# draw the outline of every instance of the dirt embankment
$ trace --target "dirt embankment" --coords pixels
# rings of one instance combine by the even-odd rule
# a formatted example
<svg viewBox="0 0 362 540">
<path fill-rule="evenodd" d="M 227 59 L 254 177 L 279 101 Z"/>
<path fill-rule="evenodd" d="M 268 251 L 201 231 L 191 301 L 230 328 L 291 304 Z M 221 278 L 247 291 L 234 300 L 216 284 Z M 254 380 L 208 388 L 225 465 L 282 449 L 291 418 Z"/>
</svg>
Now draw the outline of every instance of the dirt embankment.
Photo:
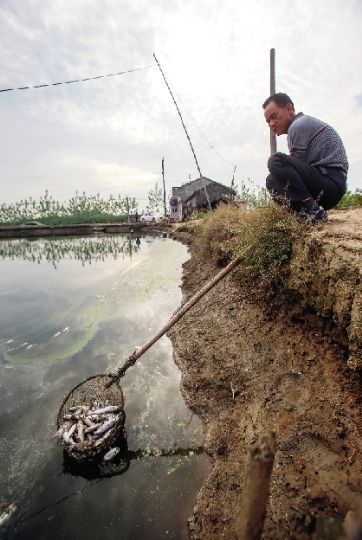
<svg viewBox="0 0 362 540">
<path fill-rule="evenodd" d="M 291 267 L 290 284 L 299 300 L 292 304 L 274 309 L 253 300 L 236 277 L 238 270 L 224 279 L 189 312 L 170 333 L 174 347 L 176 360 L 182 372 L 182 390 L 186 401 L 204 422 L 205 446 L 213 465 L 213 470 L 200 491 L 190 523 L 190 536 L 194 539 L 237 538 L 237 523 L 244 482 L 244 466 L 249 448 L 271 429 L 276 433 L 278 446 L 273 472 L 271 490 L 263 536 L 267 540 L 323 538 L 335 538 L 335 536 L 313 536 L 324 516 L 343 516 L 348 510 L 356 508 L 362 494 L 360 382 L 358 373 L 347 366 L 347 360 L 352 367 L 361 363 L 361 282 L 362 210 L 334 213 L 328 223 L 309 232 L 306 240 L 295 242 Z M 195 239 L 190 245 L 191 257 L 184 267 L 183 284 L 184 299 L 189 298 L 218 271 L 212 261 L 204 259 Z"/>
</svg>

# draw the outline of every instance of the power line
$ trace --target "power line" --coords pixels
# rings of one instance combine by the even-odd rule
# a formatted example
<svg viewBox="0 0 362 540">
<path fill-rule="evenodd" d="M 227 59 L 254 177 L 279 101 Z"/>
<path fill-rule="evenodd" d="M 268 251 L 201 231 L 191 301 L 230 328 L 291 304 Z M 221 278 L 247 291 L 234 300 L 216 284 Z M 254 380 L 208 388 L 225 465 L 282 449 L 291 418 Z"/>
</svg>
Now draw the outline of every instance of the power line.
<svg viewBox="0 0 362 540">
<path fill-rule="evenodd" d="M 182 103 L 183 104 L 183 108 L 200 134 L 203 138 L 210 149 L 214 151 L 220 158 L 231 166 L 235 165 L 229 160 L 224 157 L 215 147 L 206 136 L 204 132 L 201 129 L 198 123 L 193 116 L 190 111 L 185 105 L 185 101 L 177 90 L 174 90 L 174 92 L 179 99 Z"/>
<path fill-rule="evenodd" d="M 142 70 L 156 67 L 153 65 L 149 65 L 144 67 L 134 68 L 124 71 L 102 75 L 100 75 L 93 77 L 82 78 L 65 81 L 52 83 L 48 83 L 32 85 L 10 88 L 0 89 L 0 92 L 6 92 L 18 90 L 36 89 L 53 86 L 57 86 L 65 84 L 71 84 L 79 82 L 87 82 L 93 80 L 123 75 L 124 74 Z"/>
<path fill-rule="evenodd" d="M 220 153 L 215 147 L 209 140 L 201 129 L 200 127 L 191 113 L 187 108 L 184 101 L 180 95 L 176 90 L 175 92 L 176 94 L 183 104 L 183 108 L 192 121 L 194 125 L 201 135 L 210 149 L 214 151 L 220 158 L 231 166 L 235 165 L 232 163 L 222 155 Z"/>
<path fill-rule="evenodd" d="M 57 86 L 67 84 L 72 84 L 78 82 L 87 82 L 93 80 L 97 80 L 103 78 L 118 76 L 136 71 L 138 71 L 156 67 L 153 65 L 149 65 L 143 67 L 135 68 L 128 70 L 120 72 L 84 78 L 75 79 L 67 81 L 40 84 L 9 88 L 0 89 L 0 93 L 18 90 L 36 89 L 53 86 Z M 208 139 L 201 129 L 193 116 L 190 112 L 186 107 L 184 102 L 181 96 L 176 92 L 175 92 L 179 99 L 183 102 L 183 106 L 186 112 L 201 135 L 204 139 L 208 146 L 223 160 L 230 165 L 234 165 L 218 152 L 215 147 Z"/>
<path fill-rule="evenodd" d="M 64 81 L 51 83 L 47 83 L 17 87 L 0 89 L 0 93 L 3 93 L 18 90 L 36 89 L 53 86 L 57 86 L 66 84 L 70 84 L 82 82 L 86 82 L 103 78 L 108 78 L 146 69 L 153 68 L 155 67 L 154 64 L 145 66 L 131 69 L 119 72 L 83 78 L 75 79 Z M 193 116 L 190 111 L 186 108 L 185 103 L 181 96 L 176 92 L 175 92 L 180 100 L 183 102 L 183 106 L 187 114 L 190 118 L 194 125 L 201 135 L 210 149 L 214 151 L 222 160 L 230 165 L 234 165 L 230 161 L 223 156 L 208 139 L 201 129 Z M 199 171 L 201 176 L 201 172 Z"/>
</svg>

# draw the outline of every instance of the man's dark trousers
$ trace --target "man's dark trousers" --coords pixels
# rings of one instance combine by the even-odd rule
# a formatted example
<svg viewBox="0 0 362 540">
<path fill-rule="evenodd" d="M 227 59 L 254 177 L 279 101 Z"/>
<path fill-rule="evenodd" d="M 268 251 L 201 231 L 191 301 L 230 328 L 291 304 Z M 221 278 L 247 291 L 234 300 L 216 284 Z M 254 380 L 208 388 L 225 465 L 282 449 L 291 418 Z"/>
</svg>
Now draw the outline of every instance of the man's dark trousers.
<svg viewBox="0 0 362 540">
<path fill-rule="evenodd" d="M 283 205 L 289 204 L 294 210 L 299 211 L 304 205 L 304 201 L 311 197 L 320 205 L 327 209 L 334 207 L 342 197 L 346 190 L 346 173 L 342 170 L 335 168 L 318 168 L 307 164 L 304 160 L 279 152 L 269 157 L 268 166 L 270 173 L 266 180 L 266 186 L 275 201 Z"/>
</svg>

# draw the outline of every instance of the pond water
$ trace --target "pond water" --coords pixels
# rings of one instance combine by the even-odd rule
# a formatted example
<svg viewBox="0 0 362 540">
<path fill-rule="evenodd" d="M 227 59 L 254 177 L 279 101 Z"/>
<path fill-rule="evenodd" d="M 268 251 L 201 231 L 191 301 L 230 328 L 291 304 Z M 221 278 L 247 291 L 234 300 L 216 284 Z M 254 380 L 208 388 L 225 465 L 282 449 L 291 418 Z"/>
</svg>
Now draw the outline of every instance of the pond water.
<svg viewBox="0 0 362 540">
<path fill-rule="evenodd" d="M 95 538 L 120 539 L 187 538 L 186 519 L 191 515 L 197 493 L 210 469 L 207 457 L 198 450 L 203 440 L 200 420 L 186 406 L 179 391 L 180 373 L 173 360 L 171 343 L 165 336 L 131 367 L 121 382 L 125 398 L 127 442 L 115 462 L 103 467 L 73 467 L 53 438 L 57 413 L 64 397 L 75 385 L 91 375 L 113 370 L 150 337 L 167 321 L 181 302 L 180 281 L 183 262 L 187 259 L 186 247 L 167 238 L 133 238 L 129 236 L 100 237 L 0 241 L 0 514 L 12 503 L 13 515 L 0 526 L 0 537 L 7 539 L 66 539 Z"/>
</svg>

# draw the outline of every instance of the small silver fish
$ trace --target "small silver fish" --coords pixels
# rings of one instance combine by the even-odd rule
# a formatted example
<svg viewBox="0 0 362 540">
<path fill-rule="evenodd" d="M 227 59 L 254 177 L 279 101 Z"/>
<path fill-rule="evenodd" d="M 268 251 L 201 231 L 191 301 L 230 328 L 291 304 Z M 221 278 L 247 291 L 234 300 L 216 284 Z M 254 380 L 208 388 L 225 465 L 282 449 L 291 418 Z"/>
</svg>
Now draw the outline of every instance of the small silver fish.
<svg viewBox="0 0 362 540">
<path fill-rule="evenodd" d="M 74 410 L 78 412 L 88 412 L 90 408 L 89 406 L 85 405 L 79 405 L 75 407 L 74 408 Z M 68 409 L 70 412 L 73 408 L 73 407 L 72 407 Z"/>
<path fill-rule="evenodd" d="M 98 415 L 90 414 L 86 417 L 89 419 L 94 422 L 102 422 L 107 419 L 106 418 L 105 415 Z"/>
<path fill-rule="evenodd" d="M 84 441 L 84 428 L 83 424 L 81 420 L 79 420 L 77 424 L 77 436 L 79 441 L 82 442 Z"/>
<path fill-rule="evenodd" d="M 107 439 L 111 436 L 112 432 L 113 431 L 109 430 L 102 436 L 104 437 L 99 438 L 94 444 L 95 447 L 101 446 Z"/>
<path fill-rule="evenodd" d="M 96 424 L 90 419 L 86 417 L 83 420 L 84 424 L 88 427 L 93 427 L 98 425 Z"/>
<path fill-rule="evenodd" d="M 71 437 L 77 428 L 77 424 L 73 424 L 69 430 L 68 432 L 69 436 L 70 437 Z"/>
<path fill-rule="evenodd" d="M 107 406 L 103 408 L 99 408 L 92 411 L 92 414 L 100 414 L 115 413 L 120 411 L 120 407 L 118 406 Z"/>
<path fill-rule="evenodd" d="M 103 456 L 103 460 L 105 461 L 109 461 L 113 459 L 117 456 L 120 451 L 120 449 L 119 447 L 115 447 L 111 449 Z"/>
<path fill-rule="evenodd" d="M 80 419 L 82 415 L 74 412 L 70 414 L 65 414 L 63 417 L 64 420 L 78 420 Z"/>
<path fill-rule="evenodd" d="M 112 428 L 117 421 L 118 420 L 116 416 L 115 418 L 108 420 L 99 426 L 97 430 L 95 431 L 95 435 L 100 436 L 98 435 L 102 435 Z"/>
<path fill-rule="evenodd" d="M 98 429 L 99 425 L 100 424 L 93 424 L 93 426 L 87 427 L 84 431 L 85 434 L 89 434 L 93 432 L 97 429 Z"/>
<path fill-rule="evenodd" d="M 71 441 L 71 438 L 75 431 L 77 427 L 77 424 L 73 424 L 69 430 L 63 433 L 63 437 L 64 441 L 68 443 L 73 442 L 74 445 L 74 441 Z"/>
<path fill-rule="evenodd" d="M 63 434 L 65 430 L 64 427 L 60 427 L 54 435 L 53 438 L 58 438 L 60 441 L 63 437 Z"/>
</svg>

